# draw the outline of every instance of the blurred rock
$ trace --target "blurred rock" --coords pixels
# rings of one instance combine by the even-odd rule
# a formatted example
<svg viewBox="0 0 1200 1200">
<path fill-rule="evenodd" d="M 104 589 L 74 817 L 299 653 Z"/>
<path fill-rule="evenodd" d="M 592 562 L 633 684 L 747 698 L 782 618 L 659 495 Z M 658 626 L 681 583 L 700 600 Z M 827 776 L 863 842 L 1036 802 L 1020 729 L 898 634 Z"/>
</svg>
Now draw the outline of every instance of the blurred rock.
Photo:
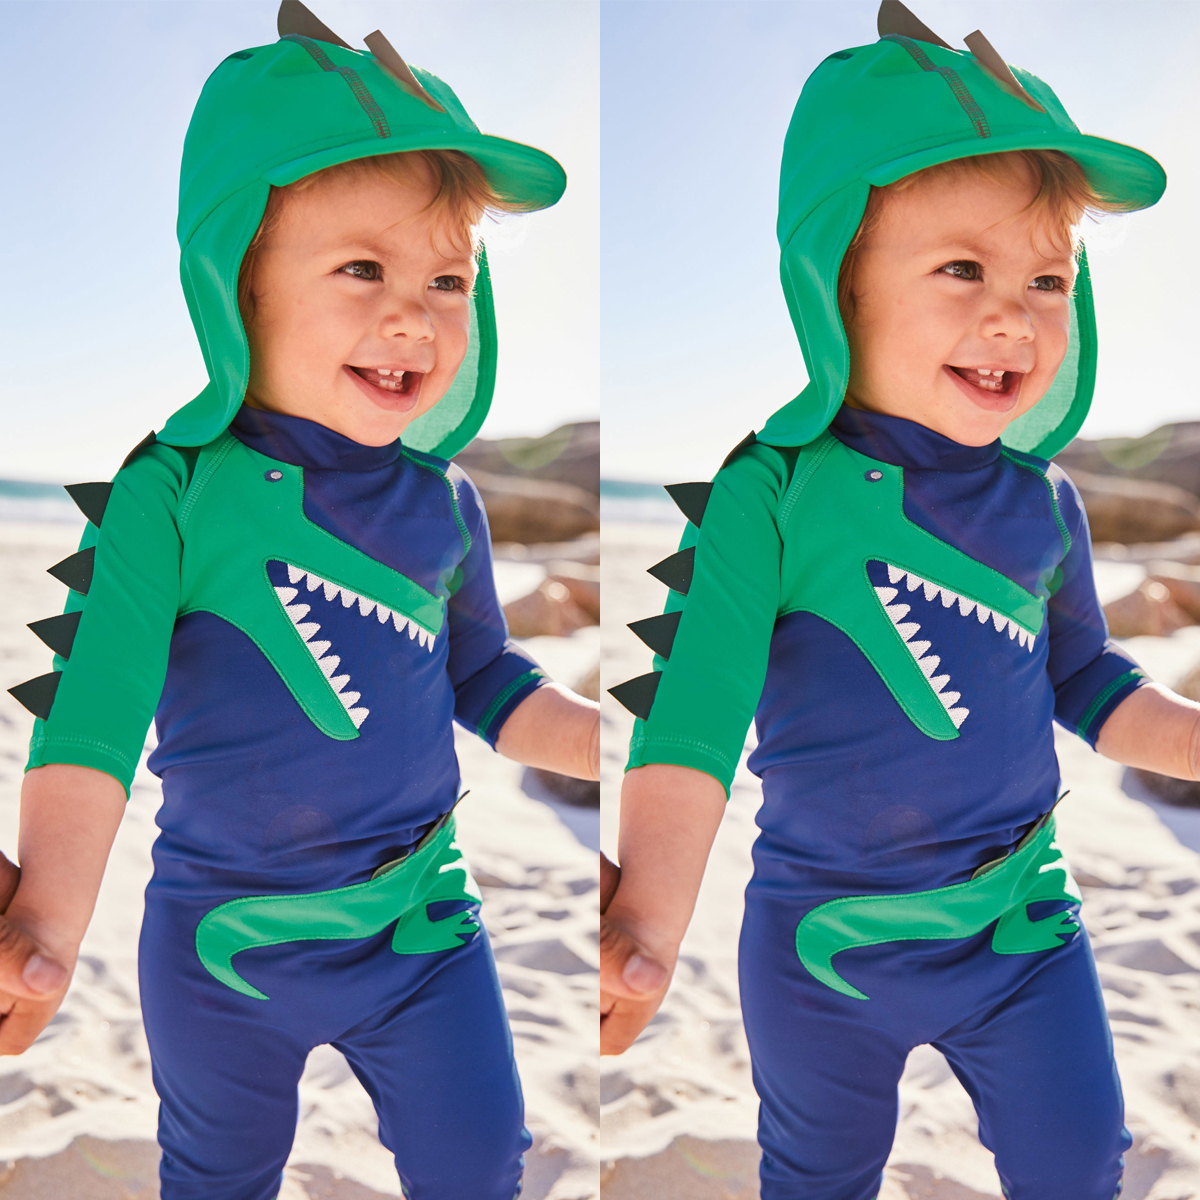
<svg viewBox="0 0 1200 1200">
<path fill-rule="evenodd" d="M 1141 437 L 1136 438 L 1076 439 L 1054 458 L 1075 479 L 1076 469 L 1093 474 L 1135 480 L 1152 481 L 1170 484 L 1183 489 L 1195 496 L 1200 496 L 1200 421 L 1165 425 Z"/>
<path fill-rule="evenodd" d="M 1131 543 L 1165 542 L 1200 527 L 1200 499 L 1188 491 L 1170 484 L 1096 475 L 1072 468 L 1069 475 L 1079 490 L 1086 509 L 1093 542 Z"/>
<path fill-rule="evenodd" d="M 526 544 L 494 541 L 493 551 L 495 558 L 507 561 L 551 564 L 562 561 L 598 566 L 600 561 L 600 546 L 599 533 L 587 533 L 567 543 L 536 543 Z M 1200 539 L 1198 539 L 1198 550 L 1200 550 Z M 1166 557 L 1160 554 L 1155 557 Z"/>
<path fill-rule="evenodd" d="M 570 541 L 599 528 L 599 501 L 587 491 L 569 484 L 495 475 L 473 468 L 468 473 L 481 494 L 487 514 L 493 542 L 541 543 Z"/>
<path fill-rule="evenodd" d="M 570 591 L 565 585 L 547 578 L 535 591 L 505 606 L 504 610 L 509 626 L 511 636 L 518 638 L 541 636 L 566 636 L 587 625 L 594 624 L 587 613 L 572 600 Z"/>
<path fill-rule="evenodd" d="M 1120 638 L 1146 635 L 1166 636 L 1193 622 L 1171 597 L 1171 593 L 1163 583 L 1147 579 L 1133 592 L 1105 606 L 1104 610 L 1112 636 Z"/>
<path fill-rule="evenodd" d="M 591 618 L 590 623 L 599 625 L 600 621 L 600 574 L 598 565 L 594 566 L 562 561 L 553 561 L 547 565 L 548 579 L 560 583 L 567 588 L 573 601 Z"/>
<path fill-rule="evenodd" d="M 1095 558 L 1110 561 L 1147 564 L 1160 560 L 1183 564 L 1200 564 L 1200 533 L 1189 533 L 1167 542 L 1122 544 L 1113 542 L 1106 543 L 1094 541 L 1093 551 Z"/>
<path fill-rule="evenodd" d="M 1171 598 L 1187 615 L 1192 623 L 1200 623 L 1200 567 L 1176 562 L 1153 561 L 1147 565 L 1148 577 L 1151 581 L 1160 583 L 1167 588 Z"/>
<path fill-rule="evenodd" d="M 579 422 L 562 426 L 539 438 L 525 437 L 492 440 L 476 438 L 455 459 L 474 478 L 477 470 L 495 475 L 569 484 L 599 498 L 599 459 L 600 431 L 599 422 Z"/>
</svg>

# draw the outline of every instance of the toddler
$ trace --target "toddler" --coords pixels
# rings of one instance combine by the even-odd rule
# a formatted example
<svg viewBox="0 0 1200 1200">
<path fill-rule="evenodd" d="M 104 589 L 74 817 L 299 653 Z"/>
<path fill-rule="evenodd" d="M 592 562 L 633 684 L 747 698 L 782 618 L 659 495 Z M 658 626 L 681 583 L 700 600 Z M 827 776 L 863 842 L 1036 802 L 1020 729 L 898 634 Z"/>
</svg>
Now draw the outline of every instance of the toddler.
<svg viewBox="0 0 1200 1200">
<path fill-rule="evenodd" d="M 784 147 L 779 226 L 784 287 L 809 368 L 810 386 L 732 452 L 713 482 L 671 489 L 690 522 L 681 551 L 651 570 L 672 588 L 666 614 L 632 625 L 657 654 L 654 671 L 613 690 L 637 717 L 621 804 L 620 875 L 607 864 L 602 1049 L 628 1047 L 662 1000 L 752 714 L 759 742 L 749 761 L 764 790 L 739 952 L 741 1000 L 760 1106 L 763 1200 L 870 1200 L 878 1194 L 897 1119 L 897 1084 L 911 1048 L 933 1043 L 968 1090 L 1009 1200 L 1114 1200 L 1129 1142 L 1108 1026 L 1073 878 L 1056 843 L 1053 809 L 1061 794 L 1051 723 L 1057 720 L 1113 759 L 1194 780 L 1200 767 L 1200 708 L 1156 685 L 1109 639 L 1094 585 L 1086 517 L 1072 482 L 1048 460 L 1076 433 L 1090 404 L 1096 340 L 1086 260 L 1073 231 L 1087 210 L 1130 210 L 1154 204 L 1166 183 L 1159 165 L 1138 150 L 1079 133 L 1044 82 L 1008 68 L 978 32 L 955 52 L 897 2 L 881 8 L 879 42 L 830 54 L 805 84 Z"/>
<path fill-rule="evenodd" d="M 55 671 L 12 690 L 37 716 L 22 801 L 19 886 L 6 918 L 31 951 L 23 980 L 7 981 L 0 1051 L 20 1053 L 57 1009 L 87 923 L 151 715 L 159 736 L 150 764 L 164 784 L 140 946 L 141 998 L 160 1106 L 163 1200 L 268 1200 L 278 1194 L 297 1119 L 297 1083 L 313 1046 L 336 1045 L 371 1096 L 406 1195 L 416 1200 L 513 1200 L 529 1140 L 503 1004 L 470 873 L 454 839 L 460 784 L 451 720 L 462 722 L 510 758 L 585 778 L 597 777 L 597 707 L 552 683 L 508 638 L 492 575 L 488 527 L 477 490 L 449 459 L 475 435 L 489 407 L 495 364 L 495 329 L 486 261 L 472 231 L 487 209 L 532 210 L 554 204 L 566 184 L 560 165 L 539 150 L 479 133 L 446 83 L 409 67 L 378 32 L 355 52 L 295 0 L 284 0 L 277 42 L 231 54 L 206 82 L 184 144 L 179 227 L 184 288 L 210 374 L 210 386 L 132 452 L 113 482 L 71 489 L 90 521 L 82 550 L 53 569 L 72 588 L 66 614 L 35 627 L 56 653 Z"/>
</svg>

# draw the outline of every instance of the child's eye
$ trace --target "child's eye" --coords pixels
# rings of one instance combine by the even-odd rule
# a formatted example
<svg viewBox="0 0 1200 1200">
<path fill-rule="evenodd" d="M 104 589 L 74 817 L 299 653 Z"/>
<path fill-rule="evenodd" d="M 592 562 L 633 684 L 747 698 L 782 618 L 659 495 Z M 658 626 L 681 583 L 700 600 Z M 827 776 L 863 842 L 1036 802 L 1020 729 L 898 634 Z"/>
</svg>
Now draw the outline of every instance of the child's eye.
<svg viewBox="0 0 1200 1200">
<path fill-rule="evenodd" d="M 1055 275 L 1044 275 L 1035 278 L 1031 285 L 1034 289 L 1049 292 L 1061 292 L 1065 294 L 1070 294 L 1071 284 L 1063 277 Z"/>
<path fill-rule="evenodd" d="M 471 294 L 471 282 L 464 277 L 455 275 L 444 275 L 435 278 L 431 285 L 434 289 L 449 292 L 461 292 L 465 294 Z"/>
<path fill-rule="evenodd" d="M 377 262 L 366 260 L 357 260 L 339 268 L 339 273 L 345 273 L 352 277 L 370 281 L 379 281 L 382 277 L 382 266 Z"/>
<path fill-rule="evenodd" d="M 959 260 L 947 264 L 940 268 L 938 272 L 968 281 L 979 281 L 982 277 L 982 266 L 977 262 L 966 260 Z"/>
</svg>

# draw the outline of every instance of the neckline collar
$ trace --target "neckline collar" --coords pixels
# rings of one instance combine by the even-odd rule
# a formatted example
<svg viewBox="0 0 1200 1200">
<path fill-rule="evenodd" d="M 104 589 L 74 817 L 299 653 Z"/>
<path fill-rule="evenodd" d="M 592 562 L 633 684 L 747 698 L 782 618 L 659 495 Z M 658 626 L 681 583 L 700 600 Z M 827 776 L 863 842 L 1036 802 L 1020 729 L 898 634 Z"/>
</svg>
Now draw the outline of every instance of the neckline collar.
<svg viewBox="0 0 1200 1200">
<path fill-rule="evenodd" d="M 999 439 L 982 446 L 967 446 L 909 419 L 856 408 L 843 404 L 830 425 L 830 432 L 844 444 L 868 457 L 908 469 L 928 469 L 952 471 L 968 471 L 985 467 L 997 461 L 1002 450 Z"/>
<path fill-rule="evenodd" d="M 243 403 L 230 426 L 230 432 L 247 446 L 270 458 L 307 469 L 328 469 L 348 471 L 368 471 L 392 465 L 400 458 L 402 452 L 400 440 L 379 447 L 362 444 L 314 421 L 278 412 L 254 408 Z"/>
</svg>

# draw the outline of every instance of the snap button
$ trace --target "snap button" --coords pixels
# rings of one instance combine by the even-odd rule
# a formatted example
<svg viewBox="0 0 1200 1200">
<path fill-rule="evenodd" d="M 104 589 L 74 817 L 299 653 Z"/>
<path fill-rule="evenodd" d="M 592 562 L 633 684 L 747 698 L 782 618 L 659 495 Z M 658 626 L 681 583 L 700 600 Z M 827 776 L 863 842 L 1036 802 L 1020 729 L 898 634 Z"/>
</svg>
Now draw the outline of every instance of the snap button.
<svg viewBox="0 0 1200 1200">
<path fill-rule="evenodd" d="M 865 472 L 865 478 L 867 481 L 876 482 L 882 480 L 883 474 L 879 469 L 872 469 Z"/>
<path fill-rule="evenodd" d="M 283 479 L 283 473 L 277 469 L 272 469 L 265 472 L 265 478 L 267 481 L 276 482 Z"/>
</svg>

